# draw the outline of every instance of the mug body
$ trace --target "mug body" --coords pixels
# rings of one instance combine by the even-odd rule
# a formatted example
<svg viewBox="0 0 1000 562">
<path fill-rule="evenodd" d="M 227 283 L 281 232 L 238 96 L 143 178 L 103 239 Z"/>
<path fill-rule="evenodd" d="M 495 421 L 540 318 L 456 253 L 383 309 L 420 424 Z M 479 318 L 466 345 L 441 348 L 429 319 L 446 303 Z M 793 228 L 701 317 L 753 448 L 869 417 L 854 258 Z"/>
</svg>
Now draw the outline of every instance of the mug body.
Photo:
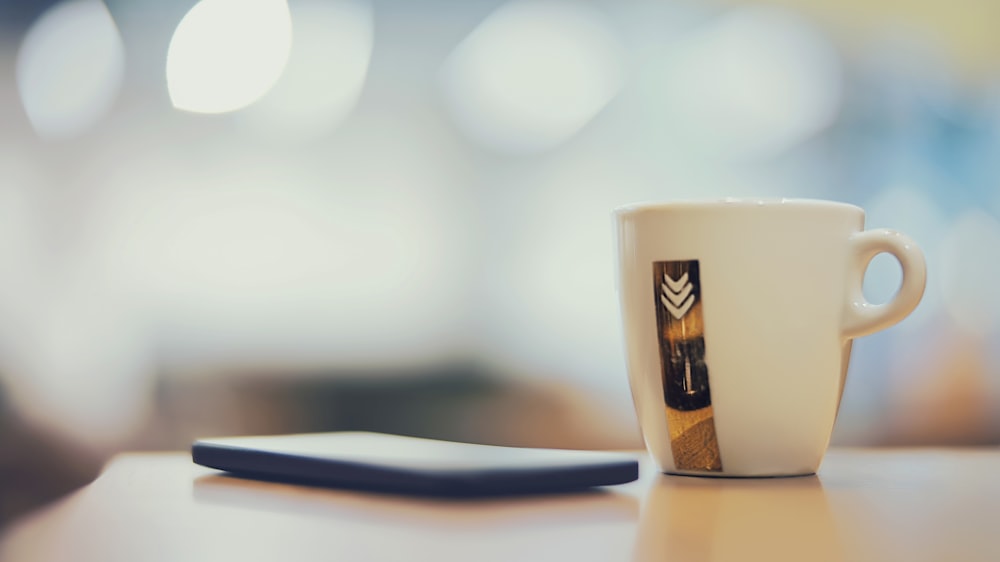
<svg viewBox="0 0 1000 562">
<path fill-rule="evenodd" d="M 628 206 L 616 210 L 618 283 L 630 384 L 646 446 L 664 472 L 713 476 L 774 476 L 814 474 L 831 438 L 850 356 L 850 339 L 844 336 L 842 319 L 851 286 L 859 284 L 865 270 L 853 257 L 850 238 L 864 229 L 864 211 L 855 206 L 831 201 L 785 200 L 744 200 Z"/>
</svg>

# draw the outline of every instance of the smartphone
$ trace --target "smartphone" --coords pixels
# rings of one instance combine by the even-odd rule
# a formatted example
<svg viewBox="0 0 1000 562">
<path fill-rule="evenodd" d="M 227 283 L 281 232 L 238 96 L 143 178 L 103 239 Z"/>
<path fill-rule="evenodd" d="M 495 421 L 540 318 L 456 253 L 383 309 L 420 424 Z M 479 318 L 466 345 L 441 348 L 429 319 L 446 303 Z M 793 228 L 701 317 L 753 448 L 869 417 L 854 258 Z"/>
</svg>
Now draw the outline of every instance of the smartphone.
<svg viewBox="0 0 1000 562">
<path fill-rule="evenodd" d="M 192 459 L 197 464 L 229 472 L 236 476 L 305 484 L 394 493 L 436 496 L 472 496 L 564 492 L 636 481 L 639 472 L 637 455 L 627 453 L 510 447 L 472 444 L 367 432 L 333 432 L 326 433 L 198 439 L 192 446 Z"/>
</svg>

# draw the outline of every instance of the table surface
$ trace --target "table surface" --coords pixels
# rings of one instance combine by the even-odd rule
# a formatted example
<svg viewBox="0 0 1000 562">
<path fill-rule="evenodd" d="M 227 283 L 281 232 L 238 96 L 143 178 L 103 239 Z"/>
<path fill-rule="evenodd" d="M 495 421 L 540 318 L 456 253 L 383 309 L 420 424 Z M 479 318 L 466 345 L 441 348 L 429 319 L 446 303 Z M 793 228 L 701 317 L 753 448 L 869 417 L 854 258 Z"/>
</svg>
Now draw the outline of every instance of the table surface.
<svg viewBox="0 0 1000 562">
<path fill-rule="evenodd" d="M 574 560 L 854 560 L 1000 560 L 1000 449 L 832 449 L 817 476 L 779 479 L 717 479 L 661 475 L 645 460 L 637 483 L 569 495 L 477 500 L 419 499 L 237 479 L 192 464 L 185 453 L 124 454 L 115 458 L 93 484 L 18 523 L 0 541 L 1 561 L 59 561 L 214 560 Z"/>
</svg>

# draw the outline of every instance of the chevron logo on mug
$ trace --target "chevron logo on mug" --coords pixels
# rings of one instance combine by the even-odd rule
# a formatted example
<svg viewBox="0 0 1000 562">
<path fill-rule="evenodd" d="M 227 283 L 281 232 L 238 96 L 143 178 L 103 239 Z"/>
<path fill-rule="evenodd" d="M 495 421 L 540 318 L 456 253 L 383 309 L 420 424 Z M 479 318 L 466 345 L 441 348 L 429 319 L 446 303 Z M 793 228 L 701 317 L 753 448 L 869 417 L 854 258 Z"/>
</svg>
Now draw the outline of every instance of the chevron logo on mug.
<svg viewBox="0 0 1000 562">
<path fill-rule="evenodd" d="M 675 319 L 680 320 L 689 312 L 695 301 L 695 296 L 691 294 L 694 286 L 690 283 L 688 273 L 685 272 L 678 280 L 672 279 L 668 274 L 664 273 L 663 283 L 661 285 L 662 292 L 660 298 L 663 305 Z"/>
</svg>

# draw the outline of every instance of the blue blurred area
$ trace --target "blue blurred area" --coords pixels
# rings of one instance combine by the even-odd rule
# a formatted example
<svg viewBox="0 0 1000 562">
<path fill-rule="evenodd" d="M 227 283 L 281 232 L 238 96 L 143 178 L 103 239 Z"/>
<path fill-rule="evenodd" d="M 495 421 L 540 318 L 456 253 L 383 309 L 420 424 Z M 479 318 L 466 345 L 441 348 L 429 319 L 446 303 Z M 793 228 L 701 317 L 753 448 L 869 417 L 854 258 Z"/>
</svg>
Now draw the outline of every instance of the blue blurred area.
<svg viewBox="0 0 1000 562">
<path fill-rule="evenodd" d="M 513 382 L 542 381 L 591 398 L 574 402 L 631 445 L 635 436 L 612 278 L 610 208 L 633 201 L 752 196 L 816 197 L 848 201 L 867 208 L 869 227 L 896 227 L 922 243 L 931 269 L 926 298 L 916 313 L 895 329 L 858 341 L 835 440 L 844 443 L 994 442 L 1000 435 L 995 276 L 1000 275 L 1000 80 L 978 22 L 990 8 L 964 1 L 943 9 L 922 1 L 894 13 L 866 5 L 660 2 L 287 0 L 71 1 L 0 3 L 0 368 L 14 402 L 32 419 L 99 443 L 128 441 L 156 415 L 155 389 L 166 378 L 201 379 L 235 373 L 366 372 L 425 372 L 437 365 L 472 364 Z M 869 271 L 864 288 L 871 299 L 889 299 L 898 282 L 898 266 L 880 257 Z M 921 30 L 937 9 L 949 11 L 937 27 Z"/>
</svg>

